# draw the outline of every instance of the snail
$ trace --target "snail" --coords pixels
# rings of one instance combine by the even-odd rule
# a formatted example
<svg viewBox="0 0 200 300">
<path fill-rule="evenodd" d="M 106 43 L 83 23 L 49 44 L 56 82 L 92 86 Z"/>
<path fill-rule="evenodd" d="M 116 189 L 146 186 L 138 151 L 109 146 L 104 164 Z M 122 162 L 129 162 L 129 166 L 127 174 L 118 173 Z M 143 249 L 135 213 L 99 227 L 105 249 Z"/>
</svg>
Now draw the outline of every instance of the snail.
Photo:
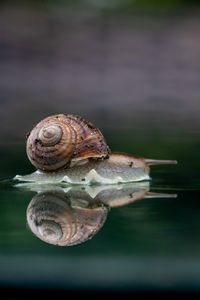
<svg viewBox="0 0 200 300">
<path fill-rule="evenodd" d="M 116 185 L 98 186 L 86 186 L 84 189 L 80 186 L 75 186 L 68 188 L 63 188 L 58 186 L 40 185 L 36 186 L 29 184 L 25 186 L 33 191 L 38 192 L 32 199 L 27 208 L 27 222 L 30 229 L 37 237 L 43 241 L 53 245 L 64 246 L 73 246 L 87 241 L 95 236 L 104 225 L 109 211 L 112 208 L 126 205 L 142 199 L 149 198 L 176 197 L 176 194 L 167 194 L 150 192 L 150 187 L 149 182 L 138 182 L 136 183 L 132 183 Z M 24 187 L 24 184 L 19 184 L 18 187 Z"/>
<path fill-rule="evenodd" d="M 26 149 L 29 160 L 37 169 L 37 171 L 29 175 L 22 176 L 17 174 L 14 179 L 22 181 L 30 181 L 44 183 L 49 183 L 66 182 L 70 184 L 91 184 L 95 183 L 104 184 L 112 184 L 129 182 L 133 181 L 150 180 L 149 174 L 151 165 L 168 164 L 177 164 L 176 160 L 160 160 L 148 159 L 128 154 L 116 152 L 111 152 L 100 130 L 91 123 L 81 117 L 73 115 L 58 114 L 46 118 L 37 124 L 27 136 L 27 142 Z"/>
</svg>

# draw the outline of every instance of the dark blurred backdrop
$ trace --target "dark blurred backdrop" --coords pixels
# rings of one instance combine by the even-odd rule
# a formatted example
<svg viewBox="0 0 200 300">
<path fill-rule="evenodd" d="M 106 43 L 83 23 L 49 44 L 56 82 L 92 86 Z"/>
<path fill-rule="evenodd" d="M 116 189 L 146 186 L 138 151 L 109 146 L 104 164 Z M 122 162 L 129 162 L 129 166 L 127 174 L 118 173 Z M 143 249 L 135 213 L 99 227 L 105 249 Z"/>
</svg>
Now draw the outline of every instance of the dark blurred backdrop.
<svg viewBox="0 0 200 300">
<path fill-rule="evenodd" d="M 138 134 L 150 136 L 159 132 L 158 138 L 164 137 L 174 139 L 183 135 L 189 138 L 194 135 L 199 135 L 200 115 L 200 10 L 199 1 L 163 0 L 159 1 L 147 0 L 92 0 L 74 1 L 60 0 L 11 1 L 0 1 L 0 117 L 2 126 L 0 132 L 1 146 L 6 143 L 25 143 L 25 134 L 41 119 L 49 115 L 63 112 L 81 115 L 97 125 L 107 137 L 111 129 L 115 131 L 114 136 L 121 138 L 127 133 L 132 134 L 131 142 L 135 142 L 134 137 Z"/>
</svg>

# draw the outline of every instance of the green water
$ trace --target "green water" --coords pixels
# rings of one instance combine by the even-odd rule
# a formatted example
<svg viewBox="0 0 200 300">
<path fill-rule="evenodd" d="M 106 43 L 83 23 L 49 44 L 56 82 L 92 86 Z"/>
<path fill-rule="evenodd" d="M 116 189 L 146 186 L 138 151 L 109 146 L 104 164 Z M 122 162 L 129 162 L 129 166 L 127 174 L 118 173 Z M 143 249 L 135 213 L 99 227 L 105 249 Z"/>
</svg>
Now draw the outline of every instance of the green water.
<svg viewBox="0 0 200 300">
<path fill-rule="evenodd" d="M 26 158 L 24 141 L 12 145 L 6 144 L 1 146 L 2 165 L 1 169 L 0 202 L 0 286 L 5 287 L 74 290 L 97 290 L 122 291 L 161 290 L 200 291 L 200 208 L 199 195 L 200 185 L 198 151 L 199 142 L 195 135 L 183 135 L 174 133 L 170 135 L 157 134 L 150 136 L 146 133 L 135 137 L 135 143 L 130 143 L 130 135 L 121 135 L 121 143 L 113 132 L 106 133 L 110 141 L 111 149 L 147 156 L 152 158 L 171 159 L 177 159 L 180 163 L 175 166 L 161 166 L 153 167 L 151 173 L 152 180 L 149 187 L 144 186 L 152 192 L 161 193 L 176 194 L 178 197 L 166 198 L 162 197 L 146 198 L 131 202 L 130 191 L 124 191 L 124 195 L 129 197 L 129 203 L 123 203 L 118 207 L 112 207 L 109 202 L 119 187 L 107 194 L 104 203 L 99 206 L 106 208 L 107 214 L 101 227 L 98 232 L 92 234 L 92 238 L 76 245 L 63 247 L 52 245 L 41 240 L 30 230 L 27 224 L 27 208 L 33 198 L 45 191 L 20 187 L 16 188 L 10 179 L 16 175 L 30 173 L 33 169 Z M 68 206 L 72 205 L 70 201 L 83 200 L 87 199 L 79 195 L 79 200 L 74 196 L 67 196 Z"/>
</svg>

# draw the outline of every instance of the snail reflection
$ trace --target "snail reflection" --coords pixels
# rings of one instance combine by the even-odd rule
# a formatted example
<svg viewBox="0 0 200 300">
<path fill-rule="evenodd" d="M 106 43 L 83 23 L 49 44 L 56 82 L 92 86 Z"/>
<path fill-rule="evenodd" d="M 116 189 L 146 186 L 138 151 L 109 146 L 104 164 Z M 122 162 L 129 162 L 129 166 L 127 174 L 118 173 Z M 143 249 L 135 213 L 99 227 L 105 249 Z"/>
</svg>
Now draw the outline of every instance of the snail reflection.
<svg viewBox="0 0 200 300">
<path fill-rule="evenodd" d="M 75 194 L 66 192 L 61 189 L 59 190 L 48 190 L 41 192 L 34 196 L 27 209 L 27 221 L 30 228 L 35 235 L 42 240 L 48 243 L 61 246 L 68 246 L 81 243 L 93 237 L 94 234 L 99 231 L 106 219 L 108 211 L 108 206 L 98 202 L 99 201 L 91 201 L 90 197 L 83 193 L 75 193 Z"/>
<path fill-rule="evenodd" d="M 150 187 L 148 182 L 144 182 L 140 183 L 135 183 L 113 186 L 89 186 L 85 187 L 81 186 L 71 187 L 63 187 L 43 185 L 41 186 L 32 185 L 31 190 L 38 192 L 32 199 L 27 209 L 27 223 L 33 233 L 40 239 L 50 244 L 62 246 L 69 246 L 82 243 L 90 239 L 101 229 L 105 222 L 110 209 L 116 207 L 126 205 L 135 201 L 147 198 L 162 197 L 176 197 L 176 194 L 169 194 L 153 193 L 149 191 Z"/>
</svg>

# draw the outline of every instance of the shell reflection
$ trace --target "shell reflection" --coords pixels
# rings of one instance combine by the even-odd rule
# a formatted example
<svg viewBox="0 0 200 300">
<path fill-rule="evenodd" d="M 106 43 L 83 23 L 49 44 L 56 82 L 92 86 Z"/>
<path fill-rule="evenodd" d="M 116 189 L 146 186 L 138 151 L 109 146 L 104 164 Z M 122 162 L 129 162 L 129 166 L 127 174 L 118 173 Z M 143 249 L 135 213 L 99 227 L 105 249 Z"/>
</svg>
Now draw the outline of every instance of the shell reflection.
<svg viewBox="0 0 200 300">
<path fill-rule="evenodd" d="M 92 204 L 83 199 L 78 199 L 73 205 L 68 196 L 64 191 L 60 190 L 61 191 L 48 191 L 42 192 L 34 196 L 27 209 L 27 220 L 30 228 L 37 237 L 48 243 L 61 246 L 68 246 L 81 243 L 93 237 L 93 236 L 103 225 L 106 219 L 108 207 L 99 203 L 94 203 Z"/>
<path fill-rule="evenodd" d="M 31 230 L 37 237 L 46 242 L 54 245 L 65 246 L 69 246 L 79 244 L 92 238 L 102 227 L 107 217 L 108 212 L 111 207 L 123 206 L 138 200 L 151 197 L 174 197 L 174 194 L 162 194 L 149 192 L 149 182 L 145 182 L 141 183 L 136 183 L 114 186 L 92 186 L 84 188 L 80 186 L 67 188 L 47 186 L 32 186 L 31 190 L 38 191 L 31 201 L 27 209 L 27 221 Z"/>
</svg>

